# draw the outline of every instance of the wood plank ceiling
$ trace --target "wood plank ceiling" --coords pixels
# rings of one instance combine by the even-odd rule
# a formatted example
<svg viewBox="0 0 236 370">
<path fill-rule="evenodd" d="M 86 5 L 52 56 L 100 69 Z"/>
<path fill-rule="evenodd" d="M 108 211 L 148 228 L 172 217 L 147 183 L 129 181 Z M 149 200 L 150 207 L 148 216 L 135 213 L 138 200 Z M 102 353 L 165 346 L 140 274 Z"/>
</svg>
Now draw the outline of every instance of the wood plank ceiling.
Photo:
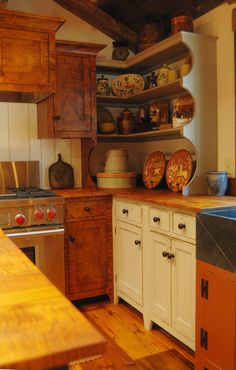
<svg viewBox="0 0 236 370">
<path fill-rule="evenodd" d="M 116 41 L 127 40 L 131 50 L 135 51 L 139 32 L 142 25 L 146 23 L 155 22 L 159 22 L 163 24 L 167 35 L 171 32 L 171 18 L 176 15 L 190 13 L 193 19 L 195 19 L 224 3 L 233 4 L 236 0 L 148 0 L 74 0 L 53 0 L 58 4 L 84 20 Z"/>
</svg>

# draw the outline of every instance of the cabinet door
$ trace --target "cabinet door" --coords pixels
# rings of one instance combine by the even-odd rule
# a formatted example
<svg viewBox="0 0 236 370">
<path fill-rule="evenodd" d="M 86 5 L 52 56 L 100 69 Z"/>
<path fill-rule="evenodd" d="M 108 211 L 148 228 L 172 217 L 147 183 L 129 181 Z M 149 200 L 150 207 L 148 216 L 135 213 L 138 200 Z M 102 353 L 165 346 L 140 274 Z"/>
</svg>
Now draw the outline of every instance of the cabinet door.
<svg viewBox="0 0 236 370">
<path fill-rule="evenodd" d="M 45 32 L 35 32 L 20 30 L 12 30 L 0 28 L 0 52 L 1 56 L 0 61 L 0 84 L 5 86 L 10 85 L 11 87 L 11 91 L 25 91 L 32 92 L 37 91 L 39 92 L 44 90 L 43 86 L 47 85 L 47 91 L 50 92 L 49 86 L 51 81 L 50 80 L 51 74 L 49 66 L 49 35 Z"/>
<path fill-rule="evenodd" d="M 69 295 L 77 294 L 76 299 L 104 294 L 108 283 L 108 256 L 106 240 L 106 219 L 92 219 L 94 220 L 89 220 L 70 222 L 67 223 L 67 257 L 68 267 L 67 277 L 68 291 Z"/>
<path fill-rule="evenodd" d="M 173 256 L 171 266 L 172 264 L 172 327 L 185 336 L 189 338 L 194 342 L 195 334 L 195 291 L 196 261 L 195 252 L 196 248 L 195 245 L 173 239 L 171 243 L 171 249 Z"/>
<path fill-rule="evenodd" d="M 197 325 L 196 338 L 197 342 L 196 351 L 196 358 L 199 356 L 208 360 L 220 369 L 235 370 L 235 329 L 236 323 L 235 318 L 236 296 L 236 283 L 222 275 L 216 273 L 209 270 L 198 268 L 197 271 Z"/>
<path fill-rule="evenodd" d="M 135 302 L 142 305 L 142 238 L 141 227 L 126 223 L 122 222 L 116 222 L 116 242 L 117 264 L 117 282 L 118 290 L 122 292 Z"/>
<path fill-rule="evenodd" d="M 96 117 L 96 104 L 94 87 L 96 86 L 95 63 L 95 57 L 89 56 L 57 55 L 57 92 L 54 98 L 54 130 L 57 136 L 65 138 L 70 131 L 70 137 L 76 136 L 78 132 L 85 137 L 90 136 L 92 131 L 95 130 L 94 123 L 94 117 Z"/>
<path fill-rule="evenodd" d="M 151 282 L 152 286 L 150 287 L 151 291 L 151 313 L 163 321 L 169 324 L 171 323 L 171 260 L 165 257 L 165 253 L 170 253 L 170 239 L 160 234 L 155 232 L 151 232 L 151 242 L 149 247 L 151 248 L 151 267 L 150 265 L 151 273 Z"/>
</svg>

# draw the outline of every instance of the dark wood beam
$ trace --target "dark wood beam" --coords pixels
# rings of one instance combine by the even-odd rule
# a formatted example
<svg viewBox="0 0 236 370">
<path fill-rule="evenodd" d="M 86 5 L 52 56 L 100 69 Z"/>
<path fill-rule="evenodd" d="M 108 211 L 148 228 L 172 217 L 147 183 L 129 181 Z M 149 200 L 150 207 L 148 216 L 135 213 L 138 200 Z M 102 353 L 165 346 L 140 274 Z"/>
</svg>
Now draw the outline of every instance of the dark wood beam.
<svg viewBox="0 0 236 370">
<path fill-rule="evenodd" d="M 224 0 L 226 3 L 231 4 L 236 3 L 236 0 Z"/>
<path fill-rule="evenodd" d="M 88 23 L 102 32 L 113 39 L 119 41 L 123 40 L 127 40 L 129 47 L 132 51 L 136 51 L 137 41 L 137 34 L 124 25 L 118 22 L 108 14 L 95 5 L 93 2 L 86 0 L 53 0 L 58 4 L 69 11 L 78 16 Z"/>
</svg>

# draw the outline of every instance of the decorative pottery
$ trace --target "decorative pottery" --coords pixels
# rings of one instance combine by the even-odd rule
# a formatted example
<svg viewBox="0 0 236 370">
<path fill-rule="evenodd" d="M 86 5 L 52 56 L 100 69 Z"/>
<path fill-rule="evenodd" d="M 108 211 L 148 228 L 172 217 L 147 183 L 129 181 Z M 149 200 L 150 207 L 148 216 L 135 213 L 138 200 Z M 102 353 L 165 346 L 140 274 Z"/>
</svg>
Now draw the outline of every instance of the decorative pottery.
<svg viewBox="0 0 236 370">
<path fill-rule="evenodd" d="M 129 54 L 128 46 L 128 42 L 126 41 L 114 41 L 113 44 L 113 48 L 112 59 L 115 60 L 126 60 Z"/>
<path fill-rule="evenodd" d="M 221 196 L 225 195 L 227 189 L 228 181 L 228 173 L 225 171 L 209 171 L 206 173 L 207 189 L 208 195 Z"/>
<path fill-rule="evenodd" d="M 161 17 L 158 17 L 155 21 L 148 23 L 143 24 L 140 28 L 140 30 L 138 36 L 138 52 L 140 52 L 150 47 L 156 43 L 162 40 L 166 35 L 166 33 L 163 21 Z"/>
<path fill-rule="evenodd" d="M 125 135 L 130 134 L 135 132 L 135 120 L 133 116 L 133 113 L 128 109 L 124 109 L 120 114 L 120 115 L 117 120 L 118 120 L 118 124 L 120 133 Z"/>
<path fill-rule="evenodd" d="M 176 151 L 171 157 L 168 163 L 166 171 L 166 180 L 168 188 L 172 191 L 175 192 L 181 191 L 183 188 L 189 181 L 191 179 L 193 166 L 193 162 L 191 154 L 186 150 L 185 149 L 181 149 L 181 150 Z"/>
<path fill-rule="evenodd" d="M 155 151 L 151 155 L 147 157 L 144 163 L 143 172 L 143 179 L 144 185 L 148 188 L 154 188 L 158 186 L 163 177 L 165 172 L 166 162 L 165 157 L 163 153 L 159 151 Z"/>
<path fill-rule="evenodd" d="M 128 153 L 126 149 L 111 149 L 106 152 L 105 157 L 106 158 L 105 163 L 105 172 L 110 172 L 108 173 L 115 172 L 127 172 L 128 170 Z"/>
<path fill-rule="evenodd" d="M 105 134 L 109 134 L 116 133 L 117 131 L 117 124 L 114 122 L 102 122 L 98 124 L 98 128 L 100 133 Z"/>
<path fill-rule="evenodd" d="M 179 98 L 175 103 L 173 109 L 173 127 L 178 127 L 188 123 L 191 121 L 194 113 L 194 104 L 193 99 L 190 94 L 185 94 Z"/>
<path fill-rule="evenodd" d="M 97 93 L 98 95 L 109 96 L 111 91 L 110 92 L 110 88 L 109 84 L 108 79 L 103 76 L 105 75 L 102 75 L 100 79 L 99 77 L 97 80 Z"/>
<path fill-rule="evenodd" d="M 143 77 L 137 74 L 124 74 L 118 76 L 112 80 L 112 90 L 114 94 L 115 95 L 121 97 L 128 97 L 138 93 L 144 90 L 144 81 Z"/>
<path fill-rule="evenodd" d="M 183 31 L 193 32 L 193 20 L 191 15 L 190 12 L 185 9 L 181 9 L 183 10 L 180 10 L 175 14 L 171 20 L 171 34 L 173 34 Z"/>
<path fill-rule="evenodd" d="M 168 81 L 169 67 L 166 65 L 162 65 L 164 66 L 160 68 L 157 79 L 157 86 L 160 86 L 165 85 Z"/>
</svg>

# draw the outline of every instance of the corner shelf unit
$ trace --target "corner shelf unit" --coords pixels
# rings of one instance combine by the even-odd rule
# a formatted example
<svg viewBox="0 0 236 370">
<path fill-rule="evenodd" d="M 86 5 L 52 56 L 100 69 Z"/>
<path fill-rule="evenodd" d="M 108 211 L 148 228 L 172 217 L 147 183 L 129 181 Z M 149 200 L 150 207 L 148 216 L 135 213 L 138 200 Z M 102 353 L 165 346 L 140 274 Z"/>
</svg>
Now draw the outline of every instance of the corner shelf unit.
<svg viewBox="0 0 236 370">
<path fill-rule="evenodd" d="M 138 105 L 142 103 L 149 103 L 154 100 L 171 99 L 177 98 L 187 92 L 191 95 L 194 101 L 194 114 L 192 120 L 187 124 L 181 127 L 154 131 L 137 133 L 129 135 L 97 135 L 98 142 L 119 141 L 137 141 L 160 140 L 185 138 L 191 142 L 194 148 L 197 161 L 195 172 L 191 181 L 182 191 L 183 195 L 205 193 L 205 175 L 208 170 L 217 170 L 217 95 L 216 52 L 216 37 L 206 36 L 205 35 L 182 31 L 139 53 L 131 57 L 125 61 L 111 61 L 97 60 L 97 72 L 115 75 L 127 73 L 138 73 L 142 75 L 159 68 L 164 64 L 176 63 L 190 53 L 192 60 L 192 66 L 189 74 L 180 79 L 160 87 L 156 87 L 127 98 L 111 96 L 97 96 L 97 103 L 105 106 L 130 105 Z"/>
</svg>

